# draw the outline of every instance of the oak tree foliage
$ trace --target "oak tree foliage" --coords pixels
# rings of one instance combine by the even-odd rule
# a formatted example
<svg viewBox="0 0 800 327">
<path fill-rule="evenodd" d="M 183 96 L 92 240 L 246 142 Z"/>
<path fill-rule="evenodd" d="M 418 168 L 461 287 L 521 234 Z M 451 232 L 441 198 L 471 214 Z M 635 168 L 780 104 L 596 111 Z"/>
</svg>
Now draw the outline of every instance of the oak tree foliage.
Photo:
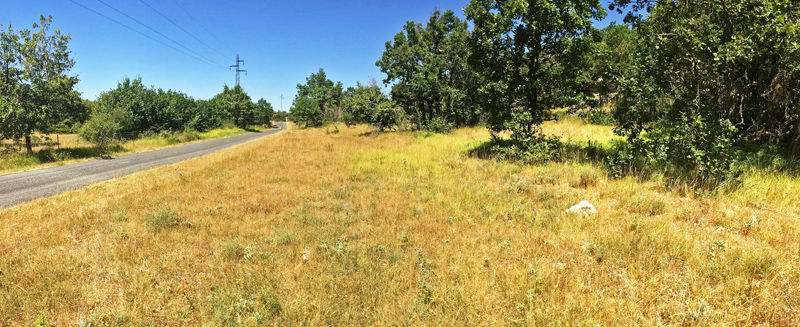
<svg viewBox="0 0 800 327">
<path fill-rule="evenodd" d="M 298 122 L 302 122 L 307 126 L 319 126 L 326 121 L 338 121 L 341 115 L 340 104 L 343 94 L 343 87 L 341 82 L 334 82 L 327 78 L 324 69 L 320 68 L 317 73 L 313 73 L 307 78 L 305 84 L 297 84 L 297 94 L 290 109 L 290 112 Z"/>
<path fill-rule="evenodd" d="M 342 101 L 342 118 L 346 124 L 360 123 L 372 125 L 375 131 L 379 133 L 398 125 L 398 111 L 394 102 L 388 96 L 383 93 L 378 85 L 373 79 L 367 86 L 357 82 L 356 88 L 349 88 Z"/>
<path fill-rule="evenodd" d="M 604 16 L 605 12 L 597 0 L 580 1 L 526 0 L 472 0 L 465 9 L 466 17 L 475 25 L 469 42 L 472 49 L 470 63 L 481 75 L 483 80 L 479 98 L 487 116 L 487 125 L 494 136 L 503 131 L 511 131 L 511 146 L 520 149 L 530 149 L 541 141 L 539 125 L 551 117 L 551 110 L 557 107 L 576 106 L 584 105 L 589 97 L 586 93 L 586 84 L 592 81 L 583 73 L 587 65 L 584 54 L 590 50 L 598 31 L 593 25 L 593 21 Z"/>
<path fill-rule="evenodd" d="M 467 60 L 470 54 L 470 49 L 467 43 L 470 35 L 467 22 L 462 20 L 449 10 L 442 12 L 436 10 L 425 25 L 411 21 L 407 22 L 402 31 L 396 34 L 393 40 L 386 43 L 382 58 L 375 64 L 388 76 L 383 82 L 391 87 L 391 98 L 411 119 L 416 129 L 422 129 L 440 132 L 448 130 L 454 127 L 475 125 L 480 122 L 481 112 L 473 93 L 479 82 L 479 76 L 469 66 Z"/>
<path fill-rule="evenodd" d="M 651 161 L 665 165 L 676 165 L 696 170 L 706 178 L 722 177 L 730 170 L 733 158 L 733 145 L 743 141 L 791 145 L 796 155 L 800 155 L 800 44 L 800 3 L 790 0 L 763 1 L 753 0 L 735 0 L 722 2 L 689 0 L 632 1 L 626 0 L 616 2 L 616 7 L 629 6 L 648 9 L 649 17 L 637 20 L 638 42 L 633 53 L 634 63 L 631 71 L 622 81 L 621 96 L 616 107 L 617 131 L 645 152 Z"/>
<path fill-rule="evenodd" d="M 0 25 L 0 138 L 25 138 L 27 152 L 32 154 L 31 134 L 36 131 L 48 133 L 53 126 L 70 117 L 71 113 L 79 112 L 82 105 L 79 93 L 73 89 L 78 81 L 77 77 L 69 74 L 75 62 L 70 57 L 69 42 L 71 38 L 69 34 L 62 34 L 60 30 L 51 31 L 52 18 L 41 16 L 40 22 L 32 25 L 33 30 L 18 30 L 10 26 L 6 28 Z"/>
</svg>

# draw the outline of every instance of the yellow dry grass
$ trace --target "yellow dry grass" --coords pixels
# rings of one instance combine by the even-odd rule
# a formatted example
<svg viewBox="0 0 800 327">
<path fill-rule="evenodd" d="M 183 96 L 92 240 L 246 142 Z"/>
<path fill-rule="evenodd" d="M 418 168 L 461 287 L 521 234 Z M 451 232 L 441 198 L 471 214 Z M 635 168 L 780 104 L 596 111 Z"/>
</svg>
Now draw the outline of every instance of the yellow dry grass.
<svg viewBox="0 0 800 327">
<path fill-rule="evenodd" d="M 614 134 L 612 126 L 586 124 L 577 119 L 569 117 L 571 119 L 564 119 L 557 121 L 547 121 L 542 126 L 542 131 L 544 134 L 557 136 L 568 142 L 575 142 L 585 144 L 589 140 L 602 144 L 609 145 L 612 141 L 617 140 L 622 141 L 624 138 Z"/>
<path fill-rule="evenodd" d="M 559 163 L 531 166 L 472 158 L 468 152 L 489 139 L 485 129 L 462 129 L 445 136 L 390 132 L 377 137 L 365 136 L 368 129 L 339 127 L 339 134 L 329 134 L 323 129 L 293 130 L 199 158 L 137 174 L 0 211 L 0 320 L 7 324 L 96 325 L 448 325 L 452 326 L 499 325 L 788 325 L 800 320 L 798 209 L 792 203 L 799 195 L 797 182 L 777 177 L 771 182 L 754 175 L 752 187 L 720 196 L 680 197 L 654 183 L 628 178 L 611 181 L 600 168 L 585 164 Z M 600 214 L 584 217 L 563 212 L 581 199 L 596 204 Z M 764 195 L 752 190 L 766 188 L 771 191 Z"/>
</svg>

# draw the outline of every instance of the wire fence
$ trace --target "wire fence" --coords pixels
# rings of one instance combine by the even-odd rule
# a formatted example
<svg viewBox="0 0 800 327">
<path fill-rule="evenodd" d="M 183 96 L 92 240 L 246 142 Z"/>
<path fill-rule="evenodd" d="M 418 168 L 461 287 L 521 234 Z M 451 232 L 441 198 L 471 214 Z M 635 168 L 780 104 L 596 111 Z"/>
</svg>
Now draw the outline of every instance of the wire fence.
<svg viewBox="0 0 800 327">
<path fill-rule="evenodd" d="M 53 150 L 64 149 L 82 148 L 95 146 L 94 144 L 81 138 L 76 134 L 35 134 L 31 136 L 31 145 L 33 150 L 36 151 L 47 149 Z M 0 141 L 0 154 L 7 154 L 26 151 L 26 144 L 24 138 L 22 139 L 4 139 Z"/>
</svg>

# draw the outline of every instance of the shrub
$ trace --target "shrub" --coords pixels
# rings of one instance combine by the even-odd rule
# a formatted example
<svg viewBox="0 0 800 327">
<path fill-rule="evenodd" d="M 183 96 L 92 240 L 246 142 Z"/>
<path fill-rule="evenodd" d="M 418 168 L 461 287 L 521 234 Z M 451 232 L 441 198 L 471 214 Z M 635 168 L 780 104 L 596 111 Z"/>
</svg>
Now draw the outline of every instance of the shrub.
<svg viewBox="0 0 800 327">
<path fill-rule="evenodd" d="M 528 163 L 539 163 L 549 161 L 560 160 L 562 151 L 564 147 L 563 142 L 558 137 L 542 135 L 537 135 L 526 142 L 524 146 L 519 146 L 517 142 L 506 140 L 495 140 L 491 150 L 492 154 L 498 159 L 503 160 L 519 160 Z"/>
<path fill-rule="evenodd" d="M 183 221 L 182 215 L 178 212 L 172 211 L 169 209 L 164 209 L 149 215 L 144 218 L 145 224 L 156 232 L 161 231 L 172 228 L 178 227 L 182 225 L 192 225 L 189 223 Z"/>
<path fill-rule="evenodd" d="M 103 145 L 123 139 L 123 133 L 131 123 L 127 115 L 127 111 L 122 108 L 114 108 L 112 109 L 99 109 L 92 113 L 91 117 L 81 128 L 79 132 L 80 137 L 88 141 L 96 144 Z"/>
<path fill-rule="evenodd" d="M 222 247 L 221 252 L 222 256 L 230 260 L 238 260 L 244 257 L 245 253 L 245 249 L 239 243 L 235 242 L 231 242 L 226 244 Z"/>
<path fill-rule="evenodd" d="M 585 110 L 578 113 L 578 115 L 585 123 L 598 125 L 613 126 L 616 122 L 612 113 L 600 110 Z"/>
<path fill-rule="evenodd" d="M 455 125 L 451 122 L 446 121 L 443 117 L 435 117 L 434 118 L 424 123 L 427 130 L 431 132 L 438 133 L 445 133 L 449 132 L 455 128 Z"/>
</svg>

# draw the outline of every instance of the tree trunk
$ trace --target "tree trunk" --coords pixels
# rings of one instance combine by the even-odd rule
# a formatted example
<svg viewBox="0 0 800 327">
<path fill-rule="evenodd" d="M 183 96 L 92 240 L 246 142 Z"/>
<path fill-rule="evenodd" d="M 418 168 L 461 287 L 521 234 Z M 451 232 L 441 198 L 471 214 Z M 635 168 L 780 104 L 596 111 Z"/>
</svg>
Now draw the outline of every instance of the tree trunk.
<svg viewBox="0 0 800 327">
<path fill-rule="evenodd" d="M 793 142 L 792 153 L 794 158 L 796 159 L 800 159 L 800 119 L 797 119 L 796 123 L 795 124 L 795 130 Z"/>
<path fill-rule="evenodd" d="M 28 154 L 32 154 L 32 150 L 31 137 L 30 135 L 25 135 L 25 137 L 26 149 Z"/>
</svg>

